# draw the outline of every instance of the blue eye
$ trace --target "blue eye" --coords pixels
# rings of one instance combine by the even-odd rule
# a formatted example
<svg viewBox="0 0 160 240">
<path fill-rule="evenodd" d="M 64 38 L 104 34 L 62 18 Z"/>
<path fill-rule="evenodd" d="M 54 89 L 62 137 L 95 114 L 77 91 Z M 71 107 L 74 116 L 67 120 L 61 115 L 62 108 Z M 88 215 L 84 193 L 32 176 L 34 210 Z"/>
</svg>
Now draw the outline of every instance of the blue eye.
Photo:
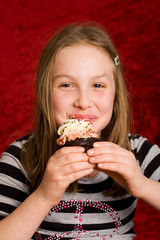
<svg viewBox="0 0 160 240">
<path fill-rule="evenodd" d="M 70 83 L 63 83 L 65 84 L 61 84 L 60 87 L 63 87 L 68 88 L 72 86 Z"/>
<path fill-rule="evenodd" d="M 103 88 L 104 86 L 104 85 L 97 83 L 93 85 L 95 88 Z"/>
</svg>

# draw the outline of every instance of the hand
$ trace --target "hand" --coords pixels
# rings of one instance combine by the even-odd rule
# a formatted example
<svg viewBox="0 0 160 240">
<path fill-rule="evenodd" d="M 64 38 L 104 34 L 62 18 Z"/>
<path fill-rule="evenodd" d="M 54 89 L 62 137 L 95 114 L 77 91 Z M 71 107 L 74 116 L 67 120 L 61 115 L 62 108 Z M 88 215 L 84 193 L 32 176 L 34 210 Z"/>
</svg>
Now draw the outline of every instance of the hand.
<svg viewBox="0 0 160 240">
<path fill-rule="evenodd" d="M 119 146 L 113 143 L 107 142 L 97 142 L 93 144 L 94 148 L 87 151 L 87 155 L 89 156 L 89 162 L 92 163 L 96 163 L 99 170 L 104 172 L 111 177 L 119 184 L 125 188 L 126 188 L 129 193 L 138 198 L 142 196 L 145 185 L 147 179 L 142 173 L 132 152 L 122 148 Z"/>
<path fill-rule="evenodd" d="M 43 196 L 44 201 L 52 207 L 58 204 L 62 197 L 67 187 L 73 182 L 79 179 L 80 178 L 92 173 L 94 169 L 95 165 L 96 164 L 90 163 L 88 162 L 88 158 L 89 158 L 85 152 L 84 154 L 84 148 L 80 147 L 64 147 L 55 152 L 55 153 L 49 160 L 47 164 L 45 172 L 41 183 L 39 187 L 38 186 L 38 190 L 41 196 Z"/>
</svg>

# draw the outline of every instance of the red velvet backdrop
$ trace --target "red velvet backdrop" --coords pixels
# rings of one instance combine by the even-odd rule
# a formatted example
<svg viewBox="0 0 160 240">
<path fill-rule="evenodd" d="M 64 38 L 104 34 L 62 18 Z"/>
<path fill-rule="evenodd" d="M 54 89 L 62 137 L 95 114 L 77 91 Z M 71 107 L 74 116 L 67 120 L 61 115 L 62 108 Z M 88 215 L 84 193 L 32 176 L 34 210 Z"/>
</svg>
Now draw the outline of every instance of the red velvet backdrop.
<svg viewBox="0 0 160 240">
<path fill-rule="evenodd" d="M 151 141 L 160 145 L 160 137 L 159 133 L 160 119 L 159 109 L 160 107 L 159 97 L 160 91 L 160 85 L 159 81 L 160 75 L 160 50 L 159 46 L 160 36 L 160 0 L 122 0 L 124 1 L 116 0 L 56 0 L 1 0 L 0 5 L 0 105 L 0 153 L 6 148 L 8 143 L 12 142 L 12 138 L 8 138 L 17 130 L 22 129 L 28 130 L 31 126 L 30 122 L 34 98 L 33 81 L 38 59 L 41 51 L 52 34 L 56 27 L 66 24 L 73 21 L 84 20 L 93 20 L 98 22 L 106 27 L 120 53 L 121 60 L 125 62 L 125 68 L 127 76 L 129 89 L 133 97 L 133 104 L 136 132 L 145 136 Z M 159 225 L 160 219 L 160 214 L 151 207 L 140 201 L 138 205 L 135 222 L 136 224 L 135 229 L 138 235 L 137 239 L 143 240 L 144 239 L 160 239 L 160 229 Z"/>
</svg>

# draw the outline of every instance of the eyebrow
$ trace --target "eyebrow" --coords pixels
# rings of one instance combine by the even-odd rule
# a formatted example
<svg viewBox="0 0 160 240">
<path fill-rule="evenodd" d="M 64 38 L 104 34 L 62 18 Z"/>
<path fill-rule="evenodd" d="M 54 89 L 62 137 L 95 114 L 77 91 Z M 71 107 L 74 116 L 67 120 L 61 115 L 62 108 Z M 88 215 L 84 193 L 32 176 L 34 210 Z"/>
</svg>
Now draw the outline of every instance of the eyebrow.
<svg viewBox="0 0 160 240">
<path fill-rule="evenodd" d="M 58 78 L 64 78 L 62 77 L 67 78 L 73 79 L 75 77 L 69 74 L 58 74 L 52 78 L 54 79 L 54 80 Z M 107 77 L 107 80 L 109 78 L 110 79 L 109 75 L 107 73 L 103 73 L 105 74 L 96 75 L 91 78 L 93 79 L 97 79 Z"/>
<path fill-rule="evenodd" d="M 73 78 L 73 76 L 68 74 L 58 74 L 52 78 L 55 79 L 62 77 L 69 78 Z"/>
</svg>

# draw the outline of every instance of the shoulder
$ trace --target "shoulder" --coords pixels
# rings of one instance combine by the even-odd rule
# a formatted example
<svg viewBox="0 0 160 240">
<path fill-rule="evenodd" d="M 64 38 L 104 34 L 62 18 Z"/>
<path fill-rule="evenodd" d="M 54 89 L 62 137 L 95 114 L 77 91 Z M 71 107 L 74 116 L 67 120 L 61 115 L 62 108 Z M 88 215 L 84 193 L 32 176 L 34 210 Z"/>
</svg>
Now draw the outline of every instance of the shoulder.
<svg viewBox="0 0 160 240">
<path fill-rule="evenodd" d="M 21 151 L 24 144 L 30 139 L 32 135 L 27 135 L 17 140 L 10 144 L 6 151 L 1 154 L 0 165 L 2 170 L 2 166 L 6 168 L 7 170 L 7 168 L 17 169 L 21 170 L 21 171 L 27 178 L 26 172 L 23 167 L 21 163 Z"/>
<path fill-rule="evenodd" d="M 2 152 L 2 156 L 5 154 L 11 155 L 15 157 L 20 160 L 20 153 L 24 144 L 30 139 L 32 135 L 29 135 L 25 136 L 15 141 L 9 145 L 9 146 L 3 154 Z"/>
<path fill-rule="evenodd" d="M 28 176 L 27 173 L 23 167 L 20 160 L 21 152 L 23 145 L 29 138 L 31 136 L 26 136 L 26 137 L 19 139 L 12 143 L 4 153 L 2 153 L 0 161 L 0 192 L 2 205 L 1 203 L 0 208 L 0 220 L 7 216 L 9 214 L 22 202 L 28 197 L 30 190 L 30 183 L 31 182 L 27 181 Z"/>
<path fill-rule="evenodd" d="M 160 149 L 157 144 L 152 144 L 152 143 L 148 141 L 148 139 L 143 137 L 140 135 L 131 135 L 130 133 L 129 138 L 131 148 L 144 175 L 154 180 L 158 180 L 159 182 L 160 176 Z"/>
<path fill-rule="evenodd" d="M 157 144 L 152 144 L 147 138 L 143 137 L 140 135 L 139 134 L 135 135 L 129 134 L 129 139 L 132 151 L 136 154 L 143 154 L 144 156 L 148 154 L 151 150 L 152 153 L 152 151 L 156 154 L 160 153 L 160 149 Z"/>
</svg>

